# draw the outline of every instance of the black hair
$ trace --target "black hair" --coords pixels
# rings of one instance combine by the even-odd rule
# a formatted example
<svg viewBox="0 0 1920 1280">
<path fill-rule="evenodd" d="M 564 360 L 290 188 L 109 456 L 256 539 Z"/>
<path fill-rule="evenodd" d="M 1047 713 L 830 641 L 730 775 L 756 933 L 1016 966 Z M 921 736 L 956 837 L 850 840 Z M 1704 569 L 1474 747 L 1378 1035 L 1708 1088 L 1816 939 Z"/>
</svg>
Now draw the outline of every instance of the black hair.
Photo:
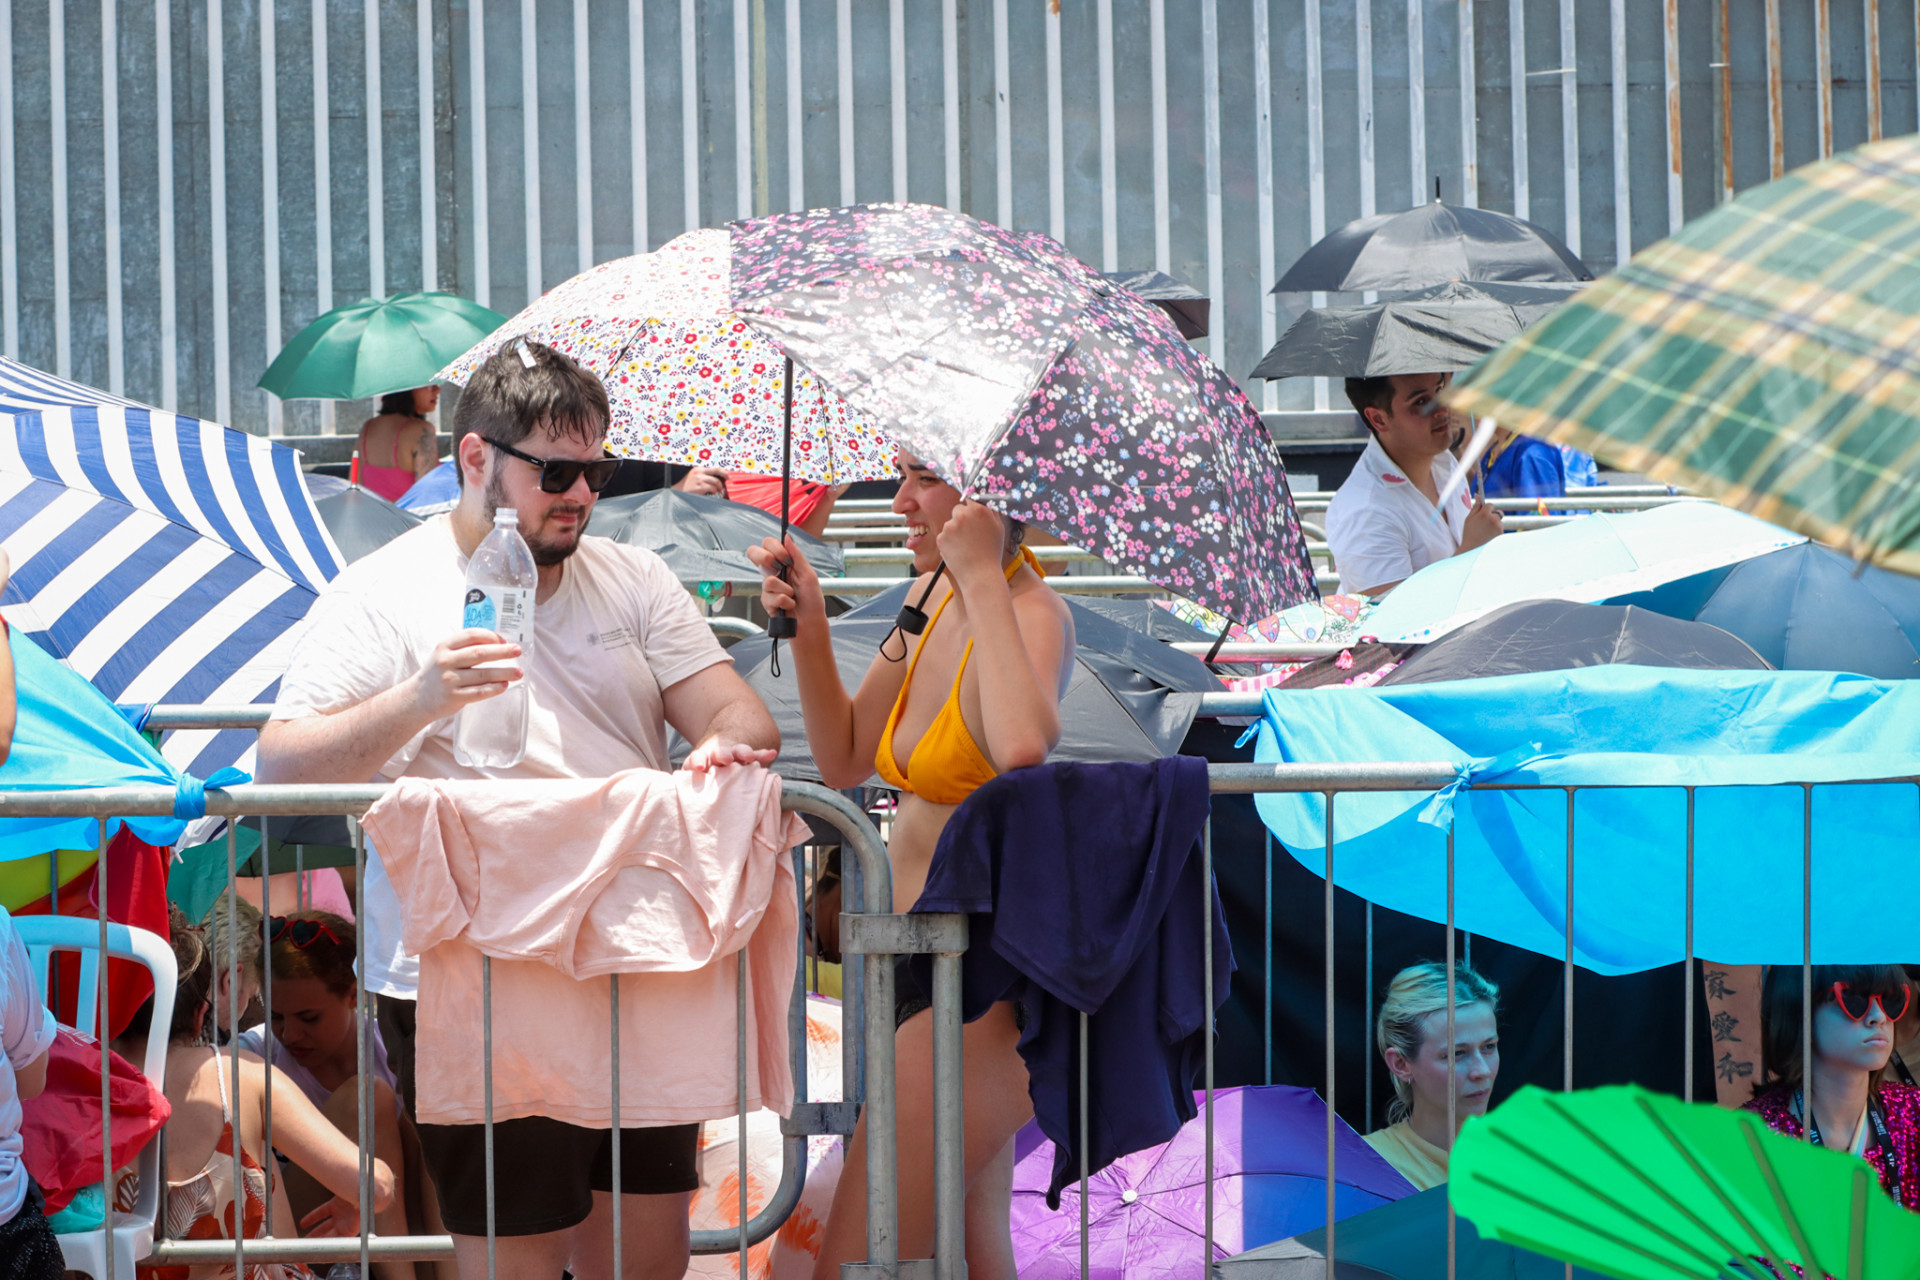
<svg viewBox="0 0 1920 1280">
<path fill-rule="evenodd" d="M 1373 377 L 1349 377 L 1344 380 L 1344 388 L 1347 398 L 1369 432 L 1374 431 L 1373 424 L 1368 420 L 1365 410 L 1371 407 L 1390 414 L 1394 390 L 1391 378 L 1387 376 Z"/>
<path fill-rule="evenodd" d="M 415 388 L 385 393 L 379 401 L 377 413 L 381 416 L 396 415 L 424 419 L 424 415 L 418 412 L 415 399 Z"/>
<path fill-rule="evenodd" d="M 1756 1083 L 1756 1093 L 1773 1083 L 1799 1089 L 1805 1079 L 1801 1041 L 1803 1012 L 1802 965 L 1770 965 L 1762 982 L 1761 1000 L 1762 1081 L 1771 1076 L 1771 1083 Z M 1910 982 L 1908 975 L 1899 964 L 1874 965 L 1814 965 L 1811 969 L 1814 1011 L 1832 1000 L 1834 984 L 1842 981 L 1857 991 L 1884 991 Z M 1883 1071 L 1873 1072 L 1869 1087 L 1877 1090 Z"/>
<path fill-rule="evenodd" d="M 459 398 L 453 425 L 456 440 L 471 432 L 511 447 L 526 439 L 538 426 L 554 439 L 568 437 L 590 446 L 603 442 L 611 415 L 607 392 L 600 379 L 568 356 L 544 344 L 526 339 L 512 339 L 476 371 Z"/>
</svg>

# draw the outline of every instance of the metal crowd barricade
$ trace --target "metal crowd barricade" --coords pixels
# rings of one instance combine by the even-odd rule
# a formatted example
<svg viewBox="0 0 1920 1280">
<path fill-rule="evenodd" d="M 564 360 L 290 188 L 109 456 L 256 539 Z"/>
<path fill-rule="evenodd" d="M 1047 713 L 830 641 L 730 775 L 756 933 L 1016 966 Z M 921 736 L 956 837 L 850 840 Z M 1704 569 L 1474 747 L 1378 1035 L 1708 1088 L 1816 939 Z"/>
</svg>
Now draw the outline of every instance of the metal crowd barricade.
<svg viewBox="0 0 1920 1280">
<path fill-rule="evenodd" d="M 795 1096 L 791 1114 L 782 1121 L 782 1176 L 758 1214 L 748 1214 L 745 1010 L 747 979 L 743 951 L 738 962 L 738 1228 L 692 1232 L 694 1254 L 737 1253 L 744 1278 L 749 1248 L 775 1234 L 798 1204 L 805 1185 L 807 1139 L 816 1134 L 851 1134 L 863 1100 L 877 1104 L 869 1113 L 869 1259 L 864 1273 L 874 1280 L 915 1274 L 915 1264 L 899 1262 L 896 1236 L 892 994 L 894 953 L 934 952 L 936 1082 L 941 1256 L 932 1273 L 941 1280 L 963 1276 L 964 1180 L 960 1124 L 960 951 L 965 948 L 966 917 L 891 915 L 891 876 L 884 845 L 871 820 L 843 795 L 812 783 L 788 781 L 783 788 L 782 809 L 822 818 L 838 829 L 857 866 L 861 900 L 842 918 L 846 953 L 864 955 L 864 981 L 849 984 L 842 1048 L 843 1099 L 807 1098 L 806 930 L 800 932 L 788 1028 Z M 356 1014 L 360 1227 L 356 1237 L 275 1236 L 270 1197 L 263 1239 L 166 1239 L 164 1197 L 150 1264 L 176 1266 L 232 1264 L 238 1275 L 251 1263 L 359 1263 L 364 1276 L 373 1259 L 431 1261 L 454 1258 L 451 1236 L 380 1236 L 373 1231 L 372 1087 L 368 1070 L 373 1003 L 360 988 Z M 227 817 L 228 991 L 238 993 L 237 830 L 241 818 L 261 819 L 261 916 L 271 918 L 269 820 L 311 816 L 359 817 L 385 793 L 385 785 L 244 785 L 206 792 L 206 814 Z M 143 786 L 43 792 L 0 791 L 0 819 L 36 816 L 89 816 L 97 819 L 102 851 L 110 818 L 172 815 L 177 795 L 171 788 Z M 146 726 L 156 730 L 259 728 L 269 709 L 257 706 L 160 706 L 151 711 Z M 483 1027 L 489 1276 L 495 1277 L 491 991 L 490 961 L 483 956 Z M 102 1041 L 103 1157 L 111 1167 L 112 1114 L 106 1107 L 107 971 L 104 954 L 108 922 L 103 917 L 99 1001 Z M 225 1051 L 235 1101 L 241 1096 L 237 1009 L 229 999 L 232 1046 Z M 608 1014 L 612 1061 L 618 1063 L 620 1027 L 617 975 Z M 367 843 L 354 823 L 354 869 L 364 884 Z M 271 956 L 263 956 L 265 1025 L 271 1029 Z M 267 1074 L 264 1144 L 272 1150 L 271 1072 Z M 797 907 L 804 913 L 806 874 L 795 849 Z M 613 1259 L 617 1275 L 622 1257 L 620 1214 L 613 1215 Z M 365 930 L 356 928 L 356 973 L 365 973 Z M 96 861 L 100 899 L 105 900 L 109 870 L 105 856 Z M 613 1194 L 619 1195 L 622 1173 L 618 1142 L 612 1154 Z M 611 1079 L 613 1128 L 619 1129 L 619 1072 Z M 240 1144 L 235 1144 L 234 1186 L 245 1186 Z M 106 1280 L 115 1274 L 109 1234 Z M 404 1195 L 396 1169 L 395 1197 Z"/>
</svg>

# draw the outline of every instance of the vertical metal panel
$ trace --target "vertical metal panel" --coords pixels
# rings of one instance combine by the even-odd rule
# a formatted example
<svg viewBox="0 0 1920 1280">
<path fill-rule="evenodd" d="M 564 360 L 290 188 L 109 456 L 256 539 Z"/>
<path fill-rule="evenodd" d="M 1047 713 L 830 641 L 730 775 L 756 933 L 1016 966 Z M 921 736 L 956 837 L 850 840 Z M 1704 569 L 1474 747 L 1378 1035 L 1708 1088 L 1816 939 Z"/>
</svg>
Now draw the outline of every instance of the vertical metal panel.
<svg viewBox="0 0 1920 1280">
<path fill-rule="evenodd" d="M 1527 220 L 1531 217 L 1527 87 L 1525 48 L 1525 0 L 1509 0 L 1509 101 L 1511 124 L 1511 156 L 1513 212 L 1516 217 Z"/>
<path fill-rule="evenodd" d="M 1616 263 L 1626 263 L 1633 251 L 1630 171 L 1628 139 L 1628 75 L 1625 0 L 1611 0 L 1610 18 L 1612 139 Z"/>
<path fill-rule="evenodd" d="M 1776 179 L 1785 174 L 1781 32 L 1779 0 L 1765 0 L 1766 58 L 1768 102 L 1768 131 L 1770 150 L 1770 177 Z"/>
<path fill-rule="evenodd" d="M 229 286 L 225 106 L 224 37 L 222 0 L 207 0 L 207 15 L 209 196 L 211 228 L 211 270 L 215 405 L 215 419 L 223 424 L 231 421 L 230 291 Z"/>
<path fill-rule="evenodd" d="M 1722 162 L 1721 202 L 1731 200 L 1735 190 L 1731 33 L 1729 7 L 1731 0 L 1720 0 L 1719 15 L 1719 74 L 1721 129 L 1720 141 Z M 1920 14 L 1920 0 L 1916 0 L 1916 12 Z"/>
<path fill-rule="evenodd" d="M 120 198 L 121 176 L 119 146 L 118 53 L 117 0 L 101 0 L 103 173 L 105 224 L 105 254 L 109 390 L 116 395 L 124 394 L 124 323 L 121 269 L 122 239 Z M 264 21 L 263 30 L 271 29 L 271 21 Z"/>
<path fill-rule="evenodd" d="M 631 251 L 636 254 L 650 251 L 651 245 L 648 217 L 649 185 L 645 91 L 646 75 L 644 0 L 628 0 L 629 138 L 631 153 L 631 198 L 632 212 Z"/>
<path fill-rule="evenodd" d="M 475 300 L 482 306 L 491 306 L 489 190 L 487 156 L 486 71 L 483 0 L 469 0 L 469 53 L 470 127 L 472 144 L 472 169 L 470 214 L 473 230 L 472 268 Z M 642 204 L 635 215 L 644 221 L 646 207 Z"/>
<path fill-rule="evenodd" d="M 1010 228 L 1013 221 L 1013 196 L 1011 122 L 1011 65 L 1009 31 L 1008 0 L 993 0 L 993 15 L 995 144 L 997 222 Z"/>
<path fill-rule="evenodd" d="M 1574 0 L 1560 0 L 1559 31 L 1565 241 L 1575 256 L 1581 254 L 1582 234 L 1581 191 L 1580 185 L 1581 167 L 1578 120 L 1578 75 Z"/>
<path fill-rule="evenodd" d="M 854 89 L 851 0 L 838 0 L 836 8 L 836 30 L 837 38 L 836 61 L 838 97 L 840 205 L 856 204 L 856 177 L 854 135 Z M 686 11 L 690 22 L 691 0 L 686 0 Z"/>
<path fill-rule="evenodd" d="M 693 229 L 701 225 L 699 196 L 700 162 L 698 103 L 697 15 L 695 0 L 683 0 L 680 6 L 682 162 L 683 173 L 684 229 Z"/>
<path fill-rule="evenodd" d="M 543 236 L 541 222 L 541 164 L 536 0 L 520 0 L 520 43 L 519 56 L 521 75 L 520 111 L 522 127 L 523 224 L 525 248 L 525 301 L 531 301 L 543 291 Z"/>
<path fill-rule="evenodd" d="M 746 219 L 753 215 L 753 186 L 752 163 L 753 151 L 750 17 L 747 0 L 733 0 L 733 48 L 736 215 Z"/>
<path fill-rule="evenodd" d="M 17 231 L 18 212 L 13 97 L 13 83 L 10 77 L 0 93 L 0 322 L 4 323 L 4 354 L 11 359 L 18 359 L 20 330 Z M 13 66 L 13 13 L 11 0 L 0 0 L 0 65 Z M 166 22 L 165 0 L 156 0 L 157 22 L 164 29 Z"/>
<path fill-rule="evenodd" d="M 1117 218 L 1116 131 L 1112 0 L 1096 0 L 1099 98 L 1099 137 L 1101 186 L 1102 269 L 1108 271 L 1118 270 L 1118 223 Z"/>
<path fill-rule="evenodd" d="M 383 109 L 381 79 L 380 0 L 364 0 L 364 67 L 366 118 L 366 145 L 369 293 L 377 298 L 386 294 Z"/>
<path fill-rule="evenodd" d="M 1150 98 L 1152 154 L 1153 212 L 1155 242 L 1155 269 L 1164 272 L 1171 270 L 1170 203 L 1167 107 L 1165 0 L 1149 0 L 1150 42 Z M 1264 7 L 1266 0 L 1253 0 Z"/>
<path fill-rule="evenodd" d="M 1309 242 L 1316 242 L 1326 234 L 1325 143 L 1324 132 L 1324 80 L 1322 54 L 1320 0 L 1305 0 L 1305 41 L 1309 202 Z M 1317 412 L 1326 412 L 1329 402 L 1327 383 L 1322 377 L 1313 379 L 1313 409 Z M 1311 296 L 1314 307 L 1325 305 L 1325 295 L 1317 293 Z"/>
<path fill-rule="evenodd" d="M 1470 207 L 1478 205 L 1477 96 L 1475 65 L 1475 48 L 1472 0 L 1457 0 L 1460 134 L 1462 177 L 1462 189 L 1458 197 L 1459 202 Z"/>
<path fill-rule="evenodd" d="M 155 45 L 158 214 L 157 224 L 161 343 L 161 408 L 175 410 L 178 400 L 178 335 L 177 268 L 175 257 L 175 201 L 173 163 L 172 67 L 170 6 L 163 0 L 155 0 Z M 9 316 L 9 343 L 14 342 L 18 324 L 17 311 Z M 6 255 L 10 270 L 15 256 L 10 252 Z M 6 130 L 10 145 L 12 130 Z M 8 355 L 18 354 L 11 347 Z M 13 224 L 9 216 L 9 235 Z M 12 164 L 5 166 L 10 175 Z"/>
<path fill-rule="evenodd" d="M 795 211 L 806 208 L 804 173 L 804 102 L 802 78 L 800 33 L 801 19 L 800 0 L 786 0 L 785 16 L 789 209 Z"/>
<path fill-rule="evenodd" d="M 1376 197 L 1373 60 L 1373 44 L 1371 0 L 1354 0 L 1356 50 L 1356 121 L 1358 129 L 1358 166 L 1360 217 L 1372 216 L 1376 209 Z"/>
<path fill-rule="evenodd" d="M 1833 90 L 1830 0 L 1814 0 L 1817 92 L 1817 121 L 1820 158 L 1829 157 L 1833 151 Z"/>
<path fill-rule="evenodd" d="M 265 351 L 269 361 L 279 353 L 282 342 L 278 129 L 278 66 L 276 42 L 276 13 L 270 0 L 263 0 L 259 12 L 259 46 L 261 121 L 261 161 L 263 232 L 264 320 Z M 279 396 L 267 395 L 268 434 L 279 434 L 283 427 L 283 406 Z"/>
<path fill-rule="evenodd" d="M 906 69 L 905 18 L 902 0 L 889 0 L 889 73 L 892 153 L 891 160 L 893 200 L 904 203 L 910 198 L 908 180 L 907 83 Z"/>
<path fill-rule="evenodd" d="M 1258 259 L 1256 284 L 1260 300 L 1260 349 L 1264 354 L 1277 340 L 1277 299 L 1270 290 L 1277 277 L 1275 252 L 1272 115 L 1271 43 L 1268 0 L 1251 0 L 1253 42 L 1256 145 L 1255 151 Z M 1260 405 L 1265 412 L 1278 409 L 1278 388 L 1272 380 L 1262 380 Z"/>
<path fill-rule="evenodd" d="M 1220 78 L 1217 0 L 1201 0 L 1201 18 L 1206 216 L 1208 295 L 1211 299 L 1224 300 L 1224 245 L 1222 199 L 1222 161 L 1220 139 Z M 1209 350 L 1216 358 L 1225 359 L 1226 329 L 1210 326 Z"/>
<path fill-rule="evenodd" d="M 435 89 L 433 46 L 432 0 L 416 0 L 417 120 L 420 173 L 419 190 L 421 205 L 421 289 L 439 290 L 436 134 L 434 105 Z"/>
<path fill-rule="evenodd" d="M 574 138 L 577 270 L 584 271 L 593 266 L 596 258 L 593 223 L 593 184 L 589 42 L 590 36 L 587 0 L 574 0 L 572 25 Z"/>
<path fill-rule="evenodd" d="M 1424 19 L 1424 0 L 1406 0 L 1406 23 L 1408 42 L 1409 169 L 1411 198 L 1415 205 L 1423 201 L 1430 186 L 1426 141 L 1426 102 Z"/>
<path fill-rule="evenodd" d="M 1684 220 L 1683 195 L 1683 153 L 1679 23 L 1679 0 L 1663 0 L 1664 105 L 1664 115 L 1667 157 L 1668 233 L 1677 232 Z"/>
<path fill-rule="evenodd" d="M 316 281 L 317 311 L 324 312 L 334 307 L 332 228 L 331 217 L 330 113 L 328 69 L 330 43 L 327 27 L 326 0 L 312 0 L 313 152 L 314 156 Z M 477 32 L 480 0 L 474 0 L 474 23 Z M 483 145 L 484 129 L 476 146 Z M 484 227 L 484 219 L 477 226 Z"/>
<path fill-rule="evenodd" d="M 1879 140 L 1882 136 L 1882 67 L 1880 45 L 1878 0 L 1864 0 L 1864 33 L 1868 127 L 1868 140 Z"/>
<path fill-rule="evenodd" d="M 51 240 L 56 371 L 62 377 L 72 377 L 71 269 L 67 171 L 68 153 L 66 97 L 65 13 L 64 0 L 48 0 L 51 162 L 52 235 Z"/>
<path fill-rule="evenodd" d="M 944 149 L 946 196 L 945 203 L 951 209 L 962 210 L 963 200 L 961 140 L 959 42 L 957 0 L 942 0 L 942 50 Z"/>
<path fill-rule="evenodd" d="M 1065 242 L 1064 137 L 1060 0 L 1046 0 L 1044 23 L 1047 90 L 1047 131 L 1049 234 L 1057 241 Z"/>
</svg>

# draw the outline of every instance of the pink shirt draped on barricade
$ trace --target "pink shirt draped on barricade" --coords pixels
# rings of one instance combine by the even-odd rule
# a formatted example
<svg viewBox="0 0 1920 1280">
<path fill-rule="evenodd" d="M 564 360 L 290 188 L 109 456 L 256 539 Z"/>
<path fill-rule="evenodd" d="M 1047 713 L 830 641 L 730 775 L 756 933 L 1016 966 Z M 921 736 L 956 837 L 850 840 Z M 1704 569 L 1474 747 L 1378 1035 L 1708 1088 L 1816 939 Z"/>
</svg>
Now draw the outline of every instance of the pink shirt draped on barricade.
<svg viewBox="0 0 1920 1280">
<path fill-rule="evenodd" d="M 798 950 L 798 907 L 789 849 L 807 839 L 805 822 L 780 810 L 781 779 L 759 766 L 735 766 L 703 774 L 634 769 L 603 779 L 571 781 L 447 781 L 402 777 L 363 819 L 400 898 L 403 940 L 421 959 L 417 1042 L 419 1119 L 429 1123 L 479 1123 L 484 1119 L 481 955 L 491 956 L 494 1119 L 543 1115 L 584 1127 L 611 1127 L 610 977 L 620 974 L 621 1125 L 631 1127 L 713 1119 L 736 1114 L 736 985 L 742 949 L 747 972 L 747 1107 L 789 1113 L 793 1095 L 787 1027 Z"/>
</svg>

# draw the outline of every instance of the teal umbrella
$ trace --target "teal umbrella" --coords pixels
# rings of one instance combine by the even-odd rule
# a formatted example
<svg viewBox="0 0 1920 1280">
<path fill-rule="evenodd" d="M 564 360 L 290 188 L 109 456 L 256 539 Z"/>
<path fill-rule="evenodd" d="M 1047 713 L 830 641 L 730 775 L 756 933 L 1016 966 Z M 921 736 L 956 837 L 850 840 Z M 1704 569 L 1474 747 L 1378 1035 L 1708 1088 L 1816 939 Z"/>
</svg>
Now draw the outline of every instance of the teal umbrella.
<svg viewBox="0 0 1920 1280">
<path fill-rule="evenodd" d="M 367 297 L 319 316 L 283 348 L 257 384 L 283 399 L 361 399 L 430 384 L 439 370 L 505 323 L 506 317 L 453 294 L 442 292 L 415 292 L 382 299 Z"/>
</svg>

